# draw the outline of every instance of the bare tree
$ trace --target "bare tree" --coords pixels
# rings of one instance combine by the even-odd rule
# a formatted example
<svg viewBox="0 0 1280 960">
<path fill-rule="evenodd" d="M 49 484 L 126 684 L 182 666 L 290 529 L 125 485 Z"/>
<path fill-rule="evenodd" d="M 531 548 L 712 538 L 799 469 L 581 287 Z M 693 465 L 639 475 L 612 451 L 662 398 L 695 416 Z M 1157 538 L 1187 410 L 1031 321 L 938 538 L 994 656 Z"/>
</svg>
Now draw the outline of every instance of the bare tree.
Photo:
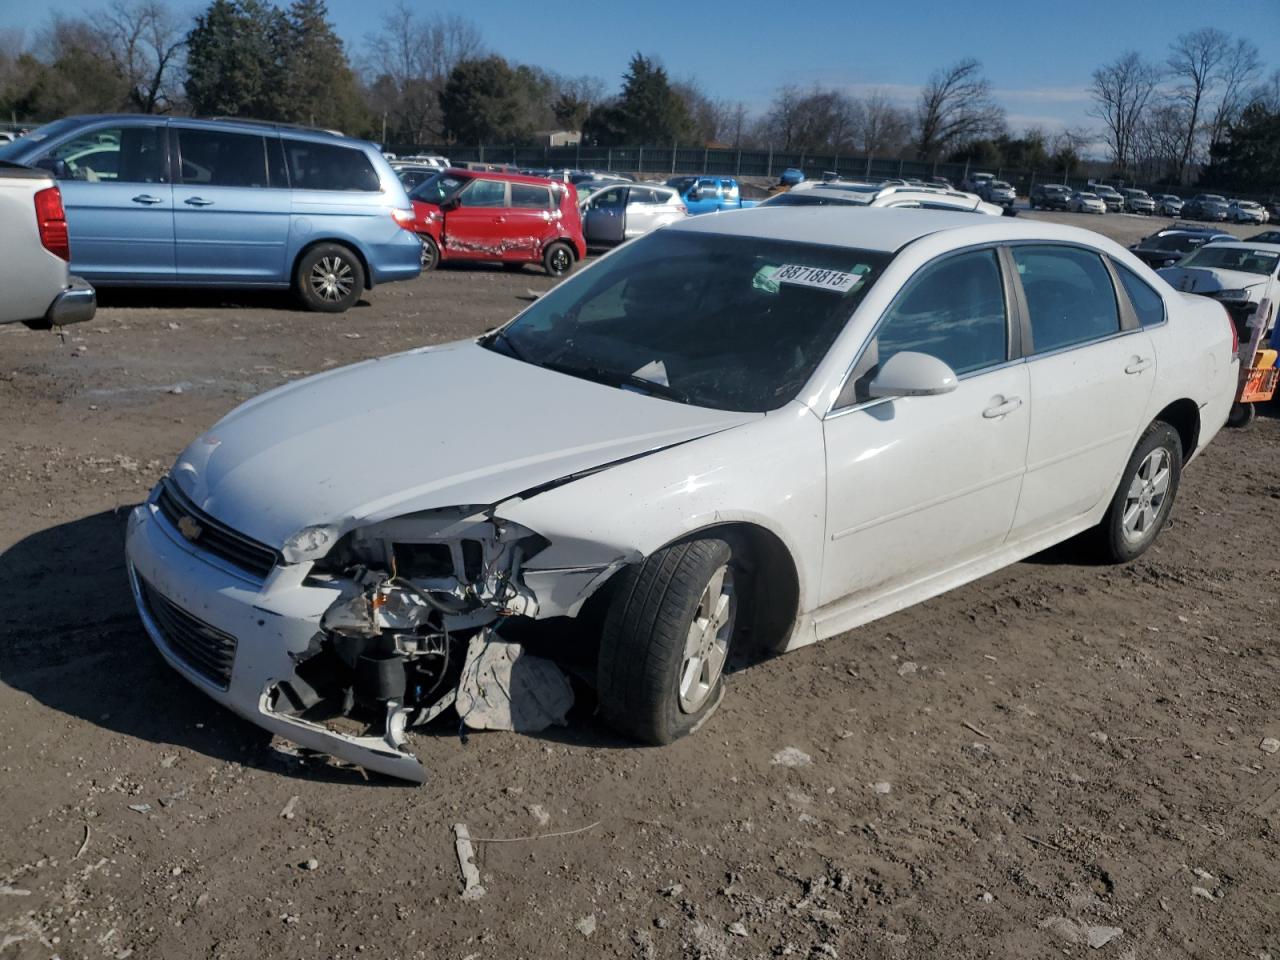
<svg viewBox="0 0 1280 960">
<path fill-rule="evenodd" d="M 907 111 L 893 103 L 884 90 L 873 90 L 861 99 L 863 121 L 859 148 L 868 156 L 889 156 L 899 153 L 910 138 L 912 119 Z"/>
<path fill-rule="evenodd" d="M 1222 140 L 1229 125 L 1236 120 L 1249 100 L 1248 89 L 1256 80 L 1262 65 L 1258 49 L 1252 42 L 1244 38 L 1238 38 L 1223 57 L 1218 76 L 1222 84 L 1222 93 L 1211 122 L 1209 142 L 1211 146 Z"/>
<path fill-rule="evenodd" d="M 1275 113 L 1280 113 L 1280 69 L 1275 69 L 1264 82 L 1251 89 L 1248 99 L 1250 103 L 1258 103 L 1270 112 Z"/>
<path fill-rule="evenodd" d="M 1207 27 L 1179 35 L 1171 46 L 1171 51 L 1167 63 L 1171 77 L 1178 82 L 1176 97 L 1183 105 L 1187 125 L 1185 129 L 1178 170 L 1178 181 L 1183 180 L 1192 157 L 1205 103 L 1218 79 L 1220 67 L 1230 47 L 1230 37 L 1216 28 Z"/>
<path fill-rule="evenodd" d="M 771 108 L 762 120 L 760 133 L 766 141 L 784 150 L 827 151 L 834 153 L 854 150 L 861 131 L 862 121 L 862 105 L 843 92 L 815 86 L 807 91 L 789 84 L 780 89 Z"/>
<path fill-rule="evenodd" d="M 437 14 L 423 18 L 404 0 L 400 1 L 383 15 L 380 30 L 366 38 L 363 68 L 373 106 L 385 116 L 395 137 L 417 143 L 443 137 L 438 96 L 453 69 L 462 61 L 479 57 L 484 51 L 481 35 L 474 23 L 460 16 Z"/>
<path fill-rule="evenodd" d="M 934 72 L 920 94 L 917 110 L 918 131 L 917 152 L 921 159 L 936 159 L 947 150 L 974 139 L 999 132 L 1004 126 L 1004 111 L 991 98 L 990 85 L 983 75 L 980 60 L 966 58 L 944 69 Z"/>
<path fill-rule="evenodd" d="M 103 14 L 113 60 L 130 85 L 129 97 L 134 107 L 144 113 L 167 112 L 176 100 L 176 74 L 177 61 L 185 42 L 185 29 L 162 0 L 115 0 Z"/>
<path fill-rule="evenodd" d="M 1145 180 L 1175 180 L 1179 173 L 1184 138 L 1187 127 L 1186 105 L 1175 99 L 1152 103 L 1142 115 L 1135 131 L 1134 146 L 1134 160 L 1135 172 Z"/>
<path fill-rule="evenodd" d="M 1094 101 L 1089 112 L 1104 122 L 1103 135 L 1111 151 L 1115 164 L 1122 169 L 1127 169 L 1133 157 L 1134 139 L 1139 122 L 1155 91 L 1159 76 L 1157 69 L 1144 60 L 1133 50 L 1121 55 L 1114 61 L 1093 71 L 1091 94 Z"/>
</svg>

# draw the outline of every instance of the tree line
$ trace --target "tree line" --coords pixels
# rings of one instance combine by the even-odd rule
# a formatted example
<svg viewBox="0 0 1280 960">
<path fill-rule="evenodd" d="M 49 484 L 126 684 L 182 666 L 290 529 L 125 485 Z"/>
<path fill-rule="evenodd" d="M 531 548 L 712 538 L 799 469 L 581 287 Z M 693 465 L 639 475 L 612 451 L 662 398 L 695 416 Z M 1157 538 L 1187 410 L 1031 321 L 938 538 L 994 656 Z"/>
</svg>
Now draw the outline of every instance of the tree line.
<svg viewBox="0 0 1280 960">
<path fill-rule="evenodd" d="M 1011 131 L 978 60 L 967 57 L 933 72 L 910 103 L 875 89 L 858 96 L 834 87 L 783 85 L 764 109 L 753 113 L 743 102 L 710 97 L 694 77 L 672 77 L 658 59 L 636 52 L 615 93 L 601 77 L 564 75 L 535 65 L 514 63 L 487 49 L 478 26 L 461 15 L 421 14 L 401 0 L 355 50 L 348 50 L 332 26 L 324 0 L 293 0 L 285 7 L 266 0 L 214 0 L 191 20 L 178 15 L 164 0 L 115 0 L 92 17 L 54 13 L 34 38 L 0 29 L 0 118 L 45 119 L 77 113 L 127 111 L 261 118 L 334 128 L 389 144 L 512 144 L 551 130 L 581 130 L 586 142 L 600 146 L 685 144 L 972 163 L 986 167 L 1074 170 L 1088 144 L 1103 139 L 1119 173 L 1152 181 L 1183 182 L 1205 162 L 1218 177 L 1269 176 L 1265 156 L 1280 154 L 1272 129 L 1280 116 L 1280 70 L 1264 81 L 1257 47 L 1210 27 L 1179 36 L 1160 65 L 1129 51 L 1093 73 L 1092 112 L 1102 124 L 1101 134 L 1083 129 Z"/>
</svg>

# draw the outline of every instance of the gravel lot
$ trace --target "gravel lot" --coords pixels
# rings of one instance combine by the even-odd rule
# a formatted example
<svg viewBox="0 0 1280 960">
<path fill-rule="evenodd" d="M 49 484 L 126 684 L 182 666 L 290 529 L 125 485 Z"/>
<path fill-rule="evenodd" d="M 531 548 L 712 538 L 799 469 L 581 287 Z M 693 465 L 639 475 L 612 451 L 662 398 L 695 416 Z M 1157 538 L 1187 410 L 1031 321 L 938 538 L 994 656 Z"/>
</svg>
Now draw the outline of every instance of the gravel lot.
<svg viewBox="0 0 1280 960">
<path fill-rule="evenodd" d="M 582 707 L 569 727 L 540 737 L 436 731 L 416 742 L 433 778 L 420 789 L 296 759 L 182 682 L 154 654 L 131 610 L 122 558 L 123 518 L 191 438 L 244 398 L 307 373 L 420 344 L 473 335 L 513 314 L 526 290 L 549 288 L 543 275 L 455 268 L 380 289 L 342 318 L 300 313 L 278 296 L 105 294 L 98 317 L 65 337 L 0 328 L 0 811 L 0 958 L 357 957 L 471 960 L 560 957 L 1048 957 L 1280 957 L 1280 756 L 1261 749 L 1263 737 L 1277 737 L 1280 421 L 1266 414 L 1247 432 L 1224 432 L 1186 474 L 1170 526 L 1149 555 L 1126 567 L 1088 566 L 1070 544 L 852 633 L 734 674 L 723 709 L 695 736 L 663 749 L 639 748 L 615 738 Z M 473 837 L 509 838 L 590 828 L 565 836 L 478 845 L 486 897 L 463 902 L 451 827 L 466 822 Z M 1154 227 L 1149 218 L 1061 215 L 1130 242 Z M 454 411 L 419 411 L 419 422 L 466 430 L 465 397 Z"/>
</svg>

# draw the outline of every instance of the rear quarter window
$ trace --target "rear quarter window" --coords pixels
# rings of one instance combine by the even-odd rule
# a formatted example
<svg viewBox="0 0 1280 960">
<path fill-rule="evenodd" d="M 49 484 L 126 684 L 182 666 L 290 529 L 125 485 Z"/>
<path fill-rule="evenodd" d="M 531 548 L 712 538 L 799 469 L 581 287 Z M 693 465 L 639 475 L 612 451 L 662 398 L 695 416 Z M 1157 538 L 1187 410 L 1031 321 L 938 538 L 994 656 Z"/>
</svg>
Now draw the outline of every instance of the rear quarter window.
<svg viewBox="0 0 1280 960">
<path fill-rule="evenodd" d="M 1162 323 L 1165 319 L 1165 309 L 1163 300 L 1157 292 L 1128 268 L 1112 260 L 1124 289 L 1141 325 L 1145 327 Z"/>
<path fill-rule="evenodd" d="M 381 186 L 377 173 L 366 155 L 357 149 L 340 145 L 285 139 L 283 141 L 292 187 L 298 189 L 340 191 L 380 192 Z"/>
</svg>

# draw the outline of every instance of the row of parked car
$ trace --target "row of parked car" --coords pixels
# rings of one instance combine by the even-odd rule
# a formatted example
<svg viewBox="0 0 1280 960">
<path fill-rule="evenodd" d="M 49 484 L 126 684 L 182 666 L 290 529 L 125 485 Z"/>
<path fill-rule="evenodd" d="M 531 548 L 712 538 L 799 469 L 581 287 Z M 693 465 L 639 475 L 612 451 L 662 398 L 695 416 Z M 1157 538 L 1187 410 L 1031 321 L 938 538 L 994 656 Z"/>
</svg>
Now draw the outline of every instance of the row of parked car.
<svg viewBox="0 0 1280 960">
<path fill-rule="evenodd" d="M 1198 194 L 1189 201 L 1172 194 L 1151 194 L 1139 188 L 1114 188 L 1104 184 L 1095 184 L 1087 189 L 1075 189 L 1064 184 L 1041 184 L 1032 186 L 1029 196 L 1030 209 L 1059 210 L 1088 213 L 1124 212 L 1137 214 L 1182 217 L 1195 220 L 1261 224 L 1269 222 L 1272 213 L 1260 203 L 1239 199 L 1229 199 L 1213 194 Z"/>
</svg>

